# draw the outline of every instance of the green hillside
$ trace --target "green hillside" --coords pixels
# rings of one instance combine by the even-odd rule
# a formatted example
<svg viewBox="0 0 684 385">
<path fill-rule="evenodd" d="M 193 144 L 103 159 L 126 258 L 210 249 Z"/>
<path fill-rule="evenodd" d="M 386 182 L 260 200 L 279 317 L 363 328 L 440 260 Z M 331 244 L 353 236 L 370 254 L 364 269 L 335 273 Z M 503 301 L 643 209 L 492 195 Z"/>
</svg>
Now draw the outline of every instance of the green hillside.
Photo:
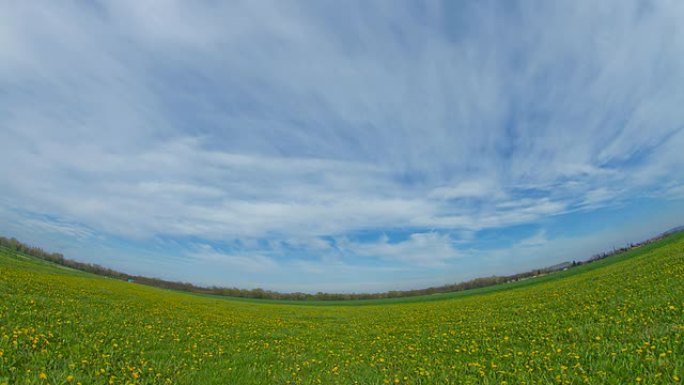
<svg viewBox="0 0 684 385">
<path fill-rule="evenodd" d="M 680 384 L 684 375 L 684 234 L 678 233 L 658 242 L 601 261 L 535 279 L 464 292 L 390 300 L 311 304 L 235 300 L 167 291 L 87 274 L 0 249 L 0 384 L 436 384 Z"/>
</svg>

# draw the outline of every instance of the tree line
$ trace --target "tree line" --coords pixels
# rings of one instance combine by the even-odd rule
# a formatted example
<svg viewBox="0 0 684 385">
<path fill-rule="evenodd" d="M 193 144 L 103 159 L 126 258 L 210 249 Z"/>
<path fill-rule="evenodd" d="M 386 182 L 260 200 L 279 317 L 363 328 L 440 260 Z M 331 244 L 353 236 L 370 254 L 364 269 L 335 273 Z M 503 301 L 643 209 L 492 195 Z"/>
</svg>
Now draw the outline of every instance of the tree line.
<svg viewBox="0 0 684 385">
<path fill-rule="evenodd" d="M 314 293 L 293 292 L 285 293 L 258 288 L 252 289 L 246 289 L 214 286 L 208 287 L 199 286 L 186 282 L 180 282 L 123 273 L 97 264 L 85 263 L 66 258 L 60 253 L 54 253 L 48 252 L 38 247 L 28 245 L 13 238 L 0 237 L 0 246 L 15 252 L 24 254 L 53 263 L 86 272 L 115 279 L 123 280 L 160 288 L 205 294 L 244 298 L 305 301 L 318 300 L 350 300 L 395 298 L 427 295 L 460 291 L 479 288 L 526 279 L 600 260 L 608 257 L 661 239 L 678 229 L 675 229 L 648 240 L 620 248 L 615 248 L 611 251 L 594 255 L 585 261 L 574 261 L 570 263 L 565 263 L 542 269 L 538 269 L 511 275 L 482 277 L 462 282 L 413 290 L 396 290 L 378 293 L 328 293 L 322 292 Z"/>
</svg>

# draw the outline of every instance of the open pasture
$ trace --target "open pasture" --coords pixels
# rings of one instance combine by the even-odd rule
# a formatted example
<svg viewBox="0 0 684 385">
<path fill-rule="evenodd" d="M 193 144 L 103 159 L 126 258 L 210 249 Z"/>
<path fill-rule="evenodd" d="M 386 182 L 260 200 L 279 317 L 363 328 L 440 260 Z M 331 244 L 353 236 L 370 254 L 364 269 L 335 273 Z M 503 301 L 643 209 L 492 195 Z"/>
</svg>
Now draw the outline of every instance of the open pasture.
<svg viewBox="0 0 684 385">
<path fill-rule="evenodd" d="M 647 246 L 598 262 L 545 277 L 470 293 L 464 292 L 437 298 L 413 298 L 397 302 L 336 303 L 331 305 L 274 303 L 206 297 L 167 291 L 68 270 L 4 250 L 0 251 L 0 384 L 422 384 L 681 384 L 684 372 L 684 237 L 681 233 Z"/>
</svg>

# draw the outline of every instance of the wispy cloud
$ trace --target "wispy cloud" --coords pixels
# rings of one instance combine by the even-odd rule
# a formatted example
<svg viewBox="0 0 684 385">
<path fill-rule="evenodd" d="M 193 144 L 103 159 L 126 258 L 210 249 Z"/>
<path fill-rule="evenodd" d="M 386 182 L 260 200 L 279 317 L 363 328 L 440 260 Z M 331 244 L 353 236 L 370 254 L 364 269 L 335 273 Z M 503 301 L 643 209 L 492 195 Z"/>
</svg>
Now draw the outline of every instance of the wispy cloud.
<svg viewBox="0 0 684 385">
<path fill-rule="evenodd" d="M 334 263 L 361 270 L 366 260 L 396 267 L 462 264 L 465 247 L 479 243 L 478 232 L 493 230 L 514 234 L 516 227 L 555 221 L 576 229 L 576 217 L 645 199 L 669 203 L 683 199 L 684 75 L 684 5 L 674 1 L 616 1 L 601 2 L 404 2 L 285 3 L 279 2 L 186 3 L 178 1 L 159 3 L 129 1 L 80 3 L 18 2 L 6 6 L 0 14 L 0 181 L 0 205 L 33 231 L 61 232 L 63 237 L 82 236 L 81 230 L 135 244 L 152 244 L 159 239 L 174 239 L 183 258 L 193 258 L 198 242 L 219 249 L 222 244 L 239 241 L 241 249 L 206 254 L 245 270 L 253 260 L 297 271 L 294 265 L 327 271 L 319 282 L 329 282 Z M 20 236 L 27 231 L 12 225 L 12 233 Z M 347 249 L 334 243 L 347 238 Z"/>
<path fill-rule="evenodd" d="M 351 253 L 353 255 L 361 257 L 379 258 L 388 262 L 401 263 L 409 265 L 432 266 L 437 266 L 442 265 L 459 256 L 458 252 L 454 247 L 453 242 L 448 235 L 433 233 L 413 233 L 405 240 L 395 242 L 391 242 L 388 236 L 384 235 L 374 242 L 362 242 L 364 243 L 343 241 L 338 243 L 343 252 Z"/>
<path fill-rule="evenodd" d="M 220 268 L 225 267 L 236 269 L 250 273 L 255 273 L 272 271 L 278 268 L 278 263 L 271 258 L 257 254 L 248 254 L 244 255 L 223 253 L 215 249 L 210 245 L 203 244 L 199 246 L 197 250 L 188 256 L 201 263 L 214 265 Z"/>
<path fill-rule="evenodd" d="M 536 247 L 544 245 L 548 243 L 549 241 L 546 235 L 546 230 L 542 229 L 530 237 L 522 239 L 518 242 L 517 242 L 516 246 L 521 247 Z"/>
</svg>

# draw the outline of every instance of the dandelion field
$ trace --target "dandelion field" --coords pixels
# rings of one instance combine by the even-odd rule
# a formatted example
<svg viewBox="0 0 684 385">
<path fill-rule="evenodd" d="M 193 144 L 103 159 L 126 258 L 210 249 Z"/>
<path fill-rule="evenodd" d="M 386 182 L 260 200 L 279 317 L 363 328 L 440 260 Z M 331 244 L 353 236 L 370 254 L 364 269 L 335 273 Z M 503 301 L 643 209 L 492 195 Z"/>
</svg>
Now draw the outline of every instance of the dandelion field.
<svg viewBox="0 0 684 385">
<path fill-rule="evenodd" d="M 684 234 L 678 233 L 657 242 L 611 258 L 549 276 L 483 290 L 436 297 L 411 298 L 398 301 L 374 301 L 326 304 L 294 304 L 213 298 L 162 290 L 77 272 L 0 249 L 0 384 L 419 384 L 679 384 L 684 376 Z"/>
</svg>

